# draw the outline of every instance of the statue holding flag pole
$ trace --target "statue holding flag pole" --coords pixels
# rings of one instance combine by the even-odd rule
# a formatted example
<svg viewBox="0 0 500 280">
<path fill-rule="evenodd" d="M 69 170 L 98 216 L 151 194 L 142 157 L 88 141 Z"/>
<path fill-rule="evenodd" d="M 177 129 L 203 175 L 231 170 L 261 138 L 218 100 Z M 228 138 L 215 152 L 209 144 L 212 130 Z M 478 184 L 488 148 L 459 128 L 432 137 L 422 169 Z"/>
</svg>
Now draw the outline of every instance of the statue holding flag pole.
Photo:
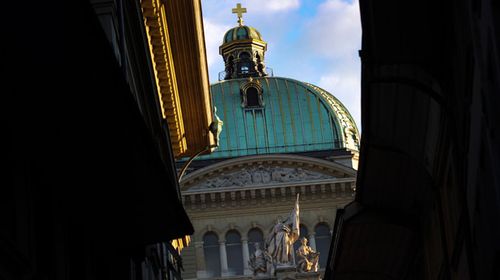
<svg viewBox="0 0 500 280">
<path fill-rule="evenodd" d="M 299 194 L 297 194 L 296 202 L 294 208 L 287 218 L 283 222 L 279 217 L 276 224 L 272 229 L 271 229 L 266 241 L 267 249 L 267 253 L 271 256 L 272 260 L 275 265 L 293 265 L 292 251 L 294 242 L 297 240 L 300 234 L 299 202 Z"/>
</svg>

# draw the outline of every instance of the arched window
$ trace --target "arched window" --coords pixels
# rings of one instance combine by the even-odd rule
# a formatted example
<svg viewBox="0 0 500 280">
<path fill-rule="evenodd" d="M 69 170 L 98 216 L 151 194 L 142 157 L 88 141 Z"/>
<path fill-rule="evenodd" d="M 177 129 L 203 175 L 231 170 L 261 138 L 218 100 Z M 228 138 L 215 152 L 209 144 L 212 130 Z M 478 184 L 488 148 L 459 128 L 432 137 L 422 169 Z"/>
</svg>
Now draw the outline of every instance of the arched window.
<svg viewBox="0 0 500 280">
<path fill-rule="evenodd" d="M 242 250 L 241 237 L 239 233 L 234 230 L 230 230 L 226 235 L 226 249 L 228 264 L 228 272 L 232 275 L 243 275 L 243 261 Z"/>
<path fill-rule="evenodd" d="M 263 90 L 260 81 L 256 80 L 250 80 L 240 86 L 240 90 L 242 99 L 242 103 L 241 104 L 243 108 L 249 108 L 253 109 L 255 108 L 264 107 Z"/>
<path fill-rule="evenodd" d="M 325 268 L 328 257 L 331 239 L 330 229 L 328 225 L 324 223 L 321 223 L 316 226 L 315 230 L 315 234 L 316 246 L 318 252 L 320 252 L 320 256 L 319 263 L 320 268 Z"/>
<path fill-rule="evenodd" d="M 228 59 L 226 67 L 226 74 L 225 79 L 229 79 L 233 75 L 234 69 L 234 65 L 233 56 L 229 56 Z"/>
<path fill-rule="evenodd" d="M 219 250 L 218 237 L 215 232 L 209 232 L 204 235 L 203 240 L 204 253 L 206 269 L 208 276 L 213 277 L 217 277 L 221 275 L 220 267 L 221 269 L 220 260 L 220 254 Z"/>
<path fill-rule="evenodd" d="M 260 106 L 259 102 L 258 91 L 255 87 L 250 87 L 246 90 L 247 102 L 247 107 L 258 107 Z"/>
<path fill-rule="evenodd" d="M 250 54 L 247 52 L 241 52 L 239 56 L 240 61 L 239 66 L 241 75 L 242 74 L 248 74 L 250 70 L 251 63 Z"/>
<path fill-rule="evenodd" d="M 300 241 L 302 237 L 307 237 L 305 238 L 309 239 L 308 232 L 308 228 L 301 224 L 300 227 L 300 234 L 298 239 L 294 244 L 294 252 L 300 247 L 301 243 L 301 241 Z M 310 243 L 307 244 L 310 246 Z"/>
<path fill-rule="evenodd" d="M 252 255 L 255 251 L 255 243 L 259 243 L 261 247 L 260 247 L 263 251 L 264 247 L 264 242 L 263 235 L 262 231 L 258 228 L 252 228 L 248 233 L 248 238 L 249 254 Z"/>
</svg>

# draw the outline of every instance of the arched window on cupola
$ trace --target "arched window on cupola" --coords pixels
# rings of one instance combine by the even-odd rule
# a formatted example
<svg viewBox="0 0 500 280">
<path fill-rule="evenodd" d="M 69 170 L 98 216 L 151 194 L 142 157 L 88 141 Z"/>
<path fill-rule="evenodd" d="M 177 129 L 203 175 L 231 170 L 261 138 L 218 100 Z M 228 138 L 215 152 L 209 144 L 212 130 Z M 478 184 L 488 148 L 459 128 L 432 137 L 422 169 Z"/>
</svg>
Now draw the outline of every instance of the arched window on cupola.
<svg viewBox="0 0 500 280">
<path fill-rule="evenodd" d="M 247 52 L 241 52 L 239 55 L 239 70 L 240 74 L 248 74 L 250 73 L 251 63 L 251 57 L 249 53 Z"/>
<path fill-rule="evenodd" d="M 247 106 L 245 107 L 256 107 L 260 106 L 259 101 L 258 90 L 254 87 L 250 87 L 246 90 L 247 102 Z"/>
<path fill-rule="evenodd" d="M 219 239 L 216 233 L 212 232 L 207 232 L 203 238 L 203 245 L 206 271 L 209 277 L 217 277 L 221 275 L 220 253 L 219 250 Z"/>
<path fill-rule="evenodd" d="M 261 249 L 264 249 L 264 240 L 262 231 L 258 228 L 252 228 L 248 233 L 248 238 L 249 254 L 252 255 L 255 251 L 255 243 L 259 243 Z"/>
<path fill-rule="evenodd" d="M 234 59 L 232 55 L 228 57 L 226 65 L 226 71 L 225 69 L 226 74 L 225 79 L 228 79 L 232 77 L 234 70 Z"/>
<path fill-rule="evenodd" d="M 242 248 L 241 237 L 239 233 L 235 230 L 230 230 L 226 235 L 226 249 L 228 265 L 228 271 L 230 275 L 243 275 L 243 263 Z"/>
<path fill-rule="evenodd" d="M 242 107 L 247 108 L 252 108 L 252 109 L 265 106 L 264 105 L 263 94 L 263 90 L 261 85 L 259 81 L 250 79 L 248 82 L 244 83 L 241 87 L 242 101 Z"/>
<path fill-rule="evenodd" d="M 320 252 L 319 267 L 321 268 L 325 268 L 328 257 L 331 239 L 331 235 L 329 226 L 325 223 L 321 223 L 316 226 L 315 231 L 315 238 L 317 251 Z"/>
</svg>

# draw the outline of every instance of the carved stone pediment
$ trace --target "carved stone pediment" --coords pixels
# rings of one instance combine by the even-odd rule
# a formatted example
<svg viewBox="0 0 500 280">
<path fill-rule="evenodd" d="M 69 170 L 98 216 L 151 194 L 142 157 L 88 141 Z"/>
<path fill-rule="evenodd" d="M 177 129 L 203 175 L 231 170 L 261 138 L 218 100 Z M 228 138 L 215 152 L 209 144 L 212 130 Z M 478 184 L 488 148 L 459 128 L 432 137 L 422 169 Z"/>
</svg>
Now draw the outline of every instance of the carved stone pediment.
<svg viewBox="0 0 500 280">
<path fill-rule="evenodd" d="M 199 182 L 190 188 L 191 190 L 211 188 L 216 188 L 259 185 L 265 185 L 278 183 L 297 182 L 327 179 L 335 179 L 336 177 L 331 175 L 305 169 L 301 167 L 290 167 L 271 165 L 262 165 L 241 167 L 241 169 L 233 170 L 229 172 L 221 172 L 215 176 Z"/>
<path fill-rule="evenodd" d="M 303 182 L 324 182 L 355 177 L 356 171 L 351 168 L 338 163 L 320 159 L 296 155 L 276 154 L 278 155 L 266 155 L 250 156 L 231 159 L 220 162 L 192 172 L 183 177 L 182 181 L 180 182 L 182 191 L 201 191 L 206 190 L 215 191 L 221 188 L 226 188 L 237 189 L 248 186 L 274 186 L 291 184 L 292 185 L 299 185 Z"/>
</svg>

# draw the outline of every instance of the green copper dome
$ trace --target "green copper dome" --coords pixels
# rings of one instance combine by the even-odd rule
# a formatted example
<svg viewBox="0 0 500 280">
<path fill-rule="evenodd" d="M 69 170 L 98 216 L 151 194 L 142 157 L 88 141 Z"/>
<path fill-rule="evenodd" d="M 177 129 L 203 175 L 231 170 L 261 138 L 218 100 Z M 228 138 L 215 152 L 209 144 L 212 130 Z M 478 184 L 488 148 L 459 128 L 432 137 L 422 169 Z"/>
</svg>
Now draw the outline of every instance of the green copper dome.
<svg viewBox="0 0 500 280">
<path fill-rule="evenodd" d="M 239 26 L 232 28 L 225 33 L 223 42 L 224 44 L 229 43 L 233 41 L 240 40 L 245 40 L 252 39 L 256 40 L 263 41 L 260 32 L 255 29 L 255 28 L 247 26 Z"/>
<path fill-rule="evenodd" d="M 226 80 L 211 85 L 211 92 L 213 103 L 217 109 L 217 113 L 224 123 L 220 138 L 219 147 L 209 155 L 200 156 L 199 159 L 208 159 L 225 158 L 259 154 L 288 153 L 327 150 L 346 148 L 353 150 L 358 150 L 359 144 L 359 132 L 351 116 L 343 105 L 333 96 L 319 87 L 292 79 L 277 77 L 257 77 Z M 250 92 L 248 96 L 244 92 Z"/>
</svg>

